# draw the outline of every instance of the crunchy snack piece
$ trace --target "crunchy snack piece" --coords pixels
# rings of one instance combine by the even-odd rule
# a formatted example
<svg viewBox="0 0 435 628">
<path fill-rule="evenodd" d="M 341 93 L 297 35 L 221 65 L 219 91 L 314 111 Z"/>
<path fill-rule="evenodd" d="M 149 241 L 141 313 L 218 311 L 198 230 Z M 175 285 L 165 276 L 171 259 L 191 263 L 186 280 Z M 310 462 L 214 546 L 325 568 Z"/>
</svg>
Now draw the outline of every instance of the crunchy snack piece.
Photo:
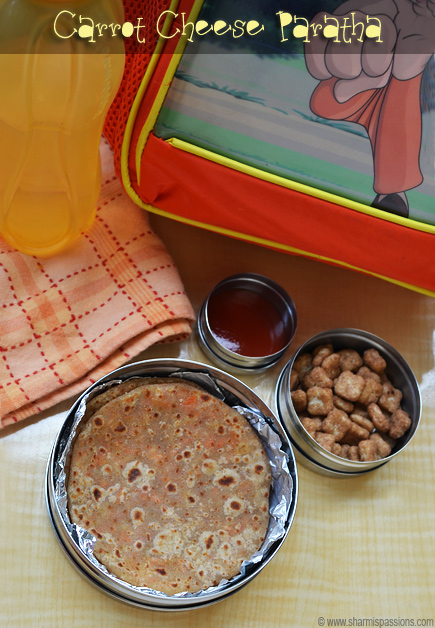
<svg viewBox="0 0 435 628">
<path fill-rule="evenodd" d="M 291 397 L 294 408 L 297 413 L 303 412 L 307 407 L 307 396 L 305 391 L 299 389 L 291 392 Z"/>
<path fill-rule="evenodd" d="M 314 349 L 313 354 L 313 367 L 322 365 L 323 360 L 330 355 L 333 351 L 332 345 L 320 345 Z"/>
<path fill-rule="evenodd" d="M 307 390 L 311 387 L 316 386 L 324 388 L 332 388 L 334 382 L 329 378 L 324 370 L 321 366 L 318 366 L 313 368 L 310 372 L 305 375 L 302 383 L 304 388 Z"/>
<path fill-rule="evenodd" d="M 352 349 L 344 349 L 337 352 L 340 357 L 340 365 L 341 371 L 348 371 L 355 372 L 363 365 L 363 361 L 361 357 L 358 352 Z"/>
<path fill-rule="evenodd" d="M 340 443 L 335 442 L 332 447 L 331 453 L 332 453 L 338 456 L 342 457 L 342 445 L 338 444 Z"/>
<path fill-rule="evenodd" d="M 367 408 L 366 406 L 363 406 L 358 403 L 354 406 L 353 414 L 356 414 L 365 418 L 367 418 L 369 417 L 368 413 Z"/>
<path fill-rule="evenodd" d="M 301 423 L 311 436 L 314 436 L 315 432 L 320 431 L 322 426 L 322 419 L 321 419 L 317 417 L 315 418 L 306 417 L 302 419 Z"/>
<path fill-rule="evenodd" d="M 351 425 L 342 439 L 342 443 L 347 444 L 352 446 L 357 445 L 361 440 L 368 439 L 370 435 L 368 431 L 359 425 L 352 421 L 351 420 Z"/>
<path fill-rule="evenodd" d="M 390 455 L 392 449 L 392 445 L 378 432 L 374 432 L 374 433 L 370 435 L 370 440 L 374 442 L 376 445 L 377 450 L 377 454 L 380 458 L 384 458 Z"/>
<path fill-rule="evenodd" d="M 297 357 L 293 364 L 293 368 L 298 374 L 301 381 L 305 375 L 311 370 L 312 364 L 312 355 L 307 353 L 301 355 Z"/>
<path fill-rule="evenodd" d="M 332 434 L 337 442 L 341 441 L 344 436 L 348 430 L 351 426 L 352 422 L 349 418 L 346 413 L 340 410 L 335 408 L 329 412 L 324 420 L 322 425 L 322 429 L 324 432 Z"/>
<path fill-rule="evenodd" d="M 359 453 L 358 446 L 350 446 L 348 450 L 348 459 L 354 461 L 359 461 Z"/>
<path fill-rule="evenodd" d="M 410 427 L 412 422 L 408 414 L 404 410 L 397 409 L 392 415 L 390 425 L 389 435 L 393 438 L 397 439 L 404 435 L 404 434 Z"/>
<path fill-rule="evenodd" d="M 383 433 L 379 435 L 390 445 L 392 449 L 394 448 L 397 442 L 397 439 L 393 438 L 390 434 L 386 433 Z"/>
<path fill-rule="evenodd" d="M 372 403 L 377 403 L 382 393 L 383 388 L 381 384 L 377 382 L 370 378 L 366 378 L 365 381 L 364 387 L 359 397 L 358 402 L 366 406 L 370 405 Z"/>
<path fill-rule="evenodd" d="M 331 344 L 326 344 L 322 345 L 318 345 L 313 351 L 313 356 L 315 356 L 322 351 L 326 349 L 327 350 L 331 353 L 333 352 L 333 345 Z"/>
<path fill-rule="evenodd" d="M 337 395 L 346 399 L 349 401 L 354 402 L 358 400 L 364 387 L 365 383 L 364 378 L 353 373 L 349 369 L 341 373 L 334 386 L 334 391 Z"/>
<path fill-rule="evenodd" d="M 368 406 L 368 410 L 369 416 L 373 423 L 376 429 L 381 432 L 388 432 L 390 428 L 390 421 L 388 417 L 383 413 L 380 407 L 377 404 L 373 403 Z"/>
<path fill-rule="evenodd" d="M 290 375 L 290 391 L 292 391 L 296 390 L 300 382 L 298 373 L 293 369 L 292 368 Z"/>
<path fill-rule="evenodd" d="M 321 432 L 316 432 L 314 436 L 314 439 L 325 449 L 330 452 L 332 452 L 332 449 L 335 442 L 334 436 L 331 434 L 329 434 Z"/>
<path fill-rule="evenodd" d="M 377 445 L 375 441 L 368 439 L 359 442 L 358 447 L 359 456 L 361 461 L 366 462 L 370 461 L 374 461 L 378 459 Z"/>
<path fill-rule="evenodd" d="M 348 414 L 352 413 L 354 409 L 354 404 L 351 402 L 342 398 L 337 395 L 333 395 L 333 403 L 335 407 L 347 413 Z"/>
<path fill-rule="evenodd" d="M 307 405 L 308 411 L 311 416 L 326 416 L 333 408 L 332 396 L 333 398 L 332 388 L 323 388 L 315 386 L 307 390 L 308 407 Z"/>
<path fill-rule="evenodd" d="M 346 444 L 342 444 L 341 446 L 341 450 L 340 457 L 347 459 L 348 459 L 350 446 Z"/>
<path fill-rule="evenodd" d="M 363 357 L 363 361 L 366 366 L 373 371 L 379 375 L 382 375 L 386 367 L 386 362 L 379 353 L 376 349 L 369 349 L 364 352 Z"/>
<path fill-rule="evenodd" d="M 376 373 L 372 371 L 366 366 L 362 366 L 359 370 L 358 368 L 357 374 L 365 378 L 366 379 L 371 379 L 379 383 L 381 382 L 381 377 Z"/>
<path fill-rule="evenodd" d="M 399 408 L 402 398 L 402 394 L 400 390 L 396 389 L 389 383 L 383 385 L 383 391 L 379 399 L 378 404 L 381 408 L 391 414 L 395 412 Z"/>
<path fill-rule="evenodd" d="M 325 371 L 328 377 L 329 377 L 333 380 L 339 376 L 340 372 L 340 356 L 336 353 L 332 353 L 324 359 L 321 365 Z"/>
<path fill-rule="evenodd" d="M 370 433 L 374 432 L 374 424 L 366 417 L 356 413 L 352 413 L 349 417 L 353 422 L 359 425 Z"/>
</svg>

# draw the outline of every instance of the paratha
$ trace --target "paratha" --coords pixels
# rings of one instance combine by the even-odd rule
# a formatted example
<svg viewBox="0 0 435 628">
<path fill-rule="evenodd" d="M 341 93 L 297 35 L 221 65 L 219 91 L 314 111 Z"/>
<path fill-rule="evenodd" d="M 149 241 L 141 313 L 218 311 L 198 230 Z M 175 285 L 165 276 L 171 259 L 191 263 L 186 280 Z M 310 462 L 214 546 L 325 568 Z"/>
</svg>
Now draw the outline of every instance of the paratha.
<svg viewBox="0 0 435 628">
<path fill-rule="evenodd" d="M 200 388 L 187 382 L 169 379 L 144 381 L 131 391 L 122 383 L 116 398 L 116 387 L 111 388 L 103 403 L 87 420 L 78 435 L 72 448 L 67 487 L 69 516 L 72 522 L 90 531 L 96 538 L 94 555 L 113 575 L 130 584 L 163 592 L 170 595 L 186 591 L 192 593 L 216 585 L 224 578 L 228 579 L 239 573 L 242 562 L 250 558 L 261 545 L 266 535 L 269 521 L 269 494 L 271 477 L 269 460 L 257 435 L 244 417 L 226 404 Z"/>
</svg>

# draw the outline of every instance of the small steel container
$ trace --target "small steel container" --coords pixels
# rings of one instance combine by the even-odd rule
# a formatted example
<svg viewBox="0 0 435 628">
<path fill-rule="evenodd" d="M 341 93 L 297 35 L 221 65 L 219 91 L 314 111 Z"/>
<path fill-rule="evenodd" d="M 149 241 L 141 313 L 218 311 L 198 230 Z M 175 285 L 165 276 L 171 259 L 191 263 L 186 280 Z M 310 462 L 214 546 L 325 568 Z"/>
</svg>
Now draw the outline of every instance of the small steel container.
<svg viewBox="0 0 435 628">
<path fill-rule="evenodd" d="M 280 374 L 276 387 L 275 398 L 276 413 L 287 431 L 294 450 L 297 461 L 314 471 L 332 477 L 355 477 L 380 467 L 399 454 L 412 439 L 418 427 L 421 414 L 421 398 L 418 384 L 411 369 L 405 360 L 392 346 L 382 339 L 368 332 L 355 329 L 341 328 L 319 333 L 303 344 L 296 352 Z M 386 374 L 391 383 L 403 393 L 401 408 L 408 413 L 412 423 L 409 429 L 398 442 L 389 456 L 375 461 L 349 461 L 329 452 L 319 445 L 304 428 L 293 406 L 290 393 L 290 375 L 294 361 L 302 354 L 311 353 L 318 345 L 332 344 L 335 351 L 348 348 L 353 349 L 362 354 L 366 349 L 375 348 L 387 362 Z"/>
<path fill-rule="evenodd" d="M 200 346 L 211 361 L 222 369 L 235 373 L 260 372 L 277 363 L 286 352 L 294 336 L 297 325 L 297 314 L 295 305 L 288 293 L 274 281 L 261 275 L 252 273 L 244 273 L 231 276 L 218 283 L 205 300 L 200 308 L 197 325 L 197 332 Z M 211 309 L 216 299 L 224 300 L 236 291 L 245 292 L 258 299 L 260 304 L 262 300 L 275 310 L 278 321 L 280 339 L 272 353 L 268 351 L 259 355 L 247 355 L 240 351 L 235 351 L 216 334 L 211 323 Z M 261 332 L 268 323 L 265 316 L 264 326 L 257 323 L 255 329 L 247 328 L 242 331 L 254 339 L 256 332 Z M 254 304 L 250 312 L 256 309 Z M 231 306 L 227 305 L 228 311 Z"/>
<path fill-rule="evenodd" d="M 283 543 L 290 529 L 295 513 L 298 490 L 298 480 L 296 466 L 292 450 L 286 434 L 276 417 L 256 394 L 239 380 L 219 370 L 204 364 L 177 359 L 153 359 L 125 366 L 111 373 L 94 384 L 78 399 L 69 412 L 52 448 L 47 467 L 46 480 L 46 498 L 49 515 L 55 532 L 62 548 L 78 571 L 101 591 L 116 599 L 137 607 L 151 610 L 170 611 L 190 610 L 203 607 L 225 599 L 250 582 L 271 560 Z M 109 573 L 92 555 L 92 547 L 95 540 L 89 532 L 70 523 L 67 506 L 67 480 L 69 455 L 86 408 L 86 401 L 111 386 L 134 377 L 165 377 L 178 378 L 182 381 L 192 381 L 240 412 L 255 430 L 271 462 L 272 479 L 269 508 L 269 525 L 265 540 L 252 559 L 242 564 L 240 573 L 214 587 L 194 593 L 182 593 L 171 596 L 145 588 L 132 586 Z"/>
</svg>

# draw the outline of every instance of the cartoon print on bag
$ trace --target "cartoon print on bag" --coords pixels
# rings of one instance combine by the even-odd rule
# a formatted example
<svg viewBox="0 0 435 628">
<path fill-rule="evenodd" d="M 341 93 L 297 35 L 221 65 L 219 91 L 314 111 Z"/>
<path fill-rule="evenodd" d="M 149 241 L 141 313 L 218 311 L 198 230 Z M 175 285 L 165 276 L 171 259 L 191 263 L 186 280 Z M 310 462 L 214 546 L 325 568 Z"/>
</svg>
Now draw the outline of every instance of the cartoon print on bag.
<svg viewBox="0 0 435 628">
<path fill-rule="evenodd" d="M 317 36 L 305 44 L 305 60 L 308 71 L 319 83 L 311 96 L 310 107 L 313 113 L 323 118 L 358 123 L 366 129 L 371 143 L 373 156 L 375 197 L 371 206 L 408 218 L 409 208 L 406 192 L 420 185 L 423 180 L 419 162 L 422 136 L 421 86 L 423 73 L 435 52 L 435 0 L 383 0 L 373 1 L 347 0 L 333 12 L 339 23 L 359 22 L 365 23 L 368 16 L 377 16 L 382 22 L 382 43 L 360 37 L 350 43 Z M 313 23 L 332 15 L 322 12 L 314 17 Z"/>
</svg>

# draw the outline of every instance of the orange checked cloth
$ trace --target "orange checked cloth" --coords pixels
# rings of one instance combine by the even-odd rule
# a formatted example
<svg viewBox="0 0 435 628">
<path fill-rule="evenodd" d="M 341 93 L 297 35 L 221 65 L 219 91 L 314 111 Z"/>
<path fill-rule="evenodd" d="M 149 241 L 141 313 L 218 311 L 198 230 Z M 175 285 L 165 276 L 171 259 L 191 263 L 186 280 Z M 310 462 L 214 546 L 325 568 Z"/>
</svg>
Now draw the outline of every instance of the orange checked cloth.
<svg viewBox="0 0 435 628">
<path fill-rule="evenodd" d="M 146 213 L 128 199 L 114 173 L 112 153 L 106 142 L 101 142 L 103 182 L 95 223 L 74 247 L 52 258 L 39 259 L 16 252 L 0 238 L 0 426 L 5 427 L 32 415 L 84 390 L 87 386 L 155 343 L 179 340 L 189 335 L 194 315 L 173 262 L 161 241 L 150 229 Z"/>
</svg>

